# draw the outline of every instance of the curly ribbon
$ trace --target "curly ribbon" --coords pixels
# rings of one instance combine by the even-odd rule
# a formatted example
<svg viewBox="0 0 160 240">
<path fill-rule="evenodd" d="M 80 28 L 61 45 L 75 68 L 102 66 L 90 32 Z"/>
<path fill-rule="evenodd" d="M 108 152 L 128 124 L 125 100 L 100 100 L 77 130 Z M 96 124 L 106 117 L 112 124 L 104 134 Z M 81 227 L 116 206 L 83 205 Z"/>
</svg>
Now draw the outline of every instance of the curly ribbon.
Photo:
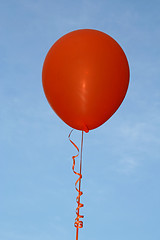
<svg viewBox="0 0 160 240">
<path fill-rule="evenodd" d="M 80 209 L 80 208 L 84 206 L 81 202 L 80 204 L 80 197 L 82 196 L 83 192 L 81 190 L 81 182 L 82 176 L 81 172 L 82 168 L 82 157 L 83 141 L 83 130 L 82 133 L 81 145 L 80 160 L 80 171 L 79 173 L 74 170 L 75 168 L 75 160 L 79 155 L 79 149 L 75 143 L 70 139 L 71 133 L 73 132 L 73 128 L 68 136 L 69 140 L 77 150 L 78 152 L 78 154 L 74 156 L 72 156 L 73 162 L 72 169 L 75 174 L 79 176 L 79 177 L 76 182 L 75 185 L 76 190 L 78 193 L 78 197 L 77 195 L 76 201 L 78 205 L 77 209 L 76 207 L 76 212 L 77 218 L 76 216 L 74 225 L 76 228 L 76 240 L 78 240 L 78 232 L 79 228 L 82 228 L 83 226 L 83 221 L 79 219 L 85 217 L 79 213 Z M 77 185 L 79 182 L 79 186 L 77 189 Z"/>
</svg>

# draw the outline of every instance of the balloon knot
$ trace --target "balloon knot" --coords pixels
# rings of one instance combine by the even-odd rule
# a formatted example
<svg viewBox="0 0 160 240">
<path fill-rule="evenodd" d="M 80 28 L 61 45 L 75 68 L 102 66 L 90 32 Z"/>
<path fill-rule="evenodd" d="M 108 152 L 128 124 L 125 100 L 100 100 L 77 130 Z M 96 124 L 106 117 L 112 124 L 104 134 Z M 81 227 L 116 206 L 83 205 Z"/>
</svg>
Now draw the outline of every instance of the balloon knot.
<svg viewBox="0 0 160 240">
<path fill-rule="evenodd" d="M 83 129 L 87 134 L 89 131 L 88 127 L 84 124 Z"/>
</svg>

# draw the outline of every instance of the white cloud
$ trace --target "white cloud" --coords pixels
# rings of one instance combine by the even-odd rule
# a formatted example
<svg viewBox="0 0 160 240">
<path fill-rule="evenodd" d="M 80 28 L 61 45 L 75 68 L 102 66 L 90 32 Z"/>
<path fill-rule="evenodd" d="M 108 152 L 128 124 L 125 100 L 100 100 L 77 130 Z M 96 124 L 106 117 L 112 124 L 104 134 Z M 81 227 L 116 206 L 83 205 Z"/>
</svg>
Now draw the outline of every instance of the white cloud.
<svg viewBox="0 0 160 240">
<path fill-rule="evenodd" d="M 116 171 L 118 171 L 120 173 L 127 175 L 131 174 L 136 170 L 136 166 L 137 168 L 139 164 L 138 163 L 137 159 L 132 156 L 130 157 L 131 156 L 126 157 L 128 156 L 125 157 L 121 159 L 120 159 L 119 163 L 116 167 Z"/>
</svg>

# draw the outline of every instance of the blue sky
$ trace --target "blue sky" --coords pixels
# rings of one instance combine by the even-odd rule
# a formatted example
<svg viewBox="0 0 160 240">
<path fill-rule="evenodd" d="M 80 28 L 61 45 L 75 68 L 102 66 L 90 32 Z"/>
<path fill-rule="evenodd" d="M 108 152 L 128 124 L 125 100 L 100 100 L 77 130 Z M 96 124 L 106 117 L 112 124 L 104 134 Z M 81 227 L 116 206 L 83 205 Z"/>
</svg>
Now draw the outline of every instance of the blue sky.
<svg viewBox="0 0 160 240">
<path fill-rule="evenodd" d="M 77 179 L 72 172 L 72 161 L 71 157 L 75 152 L 67 137 L 71 129 L 57 117 L 50 107 L 44 95 L 41 80 L 42 65 L 47 52 L 54 42 L 63 35 L 73 30 L 84 28 L 92 28 L 106 32 L 116 40 L 125 51 L 130 65 L 131 77 L 127 95 L 122 105 L 112 118 L 99 128 L 84 135 L 83 173 L 82 189 L 84 193 L 82 199 L 84 206 L 81 213 L 85 215 L 84 222 L 84 228 L 80 230 L 79 239 L 95 240 L 99 239 L 120 240 L 156 240 L 160 239 L 159 217 L 160 213 L 160 150 L 160 84 L 159 80 L 160 72 L 160 14 L 160 4 L 158 0 L 148 1 L 133 1 L 117 0 L 107 1 L 47 0 L 0 0 L 0 102 L 1 106 L 0 117 L 1 132 L 0 137 L 0 236 L 0 240 L 65 240 L 75 239 L 75 230 L 73 226 L 76 208 L 74 183 Z M 73 135 L 74 140 L 80 143 L 80 133 L 76 130 Z"/>
</svg>

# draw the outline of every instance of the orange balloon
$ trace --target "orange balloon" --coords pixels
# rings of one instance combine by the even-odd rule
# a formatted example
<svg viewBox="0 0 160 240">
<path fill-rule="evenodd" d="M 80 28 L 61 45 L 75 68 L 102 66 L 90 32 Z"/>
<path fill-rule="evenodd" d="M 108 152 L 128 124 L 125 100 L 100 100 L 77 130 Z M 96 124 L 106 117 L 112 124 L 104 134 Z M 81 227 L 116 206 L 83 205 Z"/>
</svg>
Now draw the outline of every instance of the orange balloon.
<svg viewBox="0 0 160 240">
<path fill-rule="evenodd" d="M 86 29 L 81 29 L 69 33 L 60 38 L 50 49 L 45 59 L 42 74 L 42 81 L 45 94 L 51 107 L 64 122 L 74 129 L 83 130 L 87 132 L 98 127 L 107 121 L 115 112 L 121 104 L 127 92 L 129 81 L 129 67 L 127 59 L 122 49 L 116 41 L 108 35 L 98 30 Z"/>
</svg>

